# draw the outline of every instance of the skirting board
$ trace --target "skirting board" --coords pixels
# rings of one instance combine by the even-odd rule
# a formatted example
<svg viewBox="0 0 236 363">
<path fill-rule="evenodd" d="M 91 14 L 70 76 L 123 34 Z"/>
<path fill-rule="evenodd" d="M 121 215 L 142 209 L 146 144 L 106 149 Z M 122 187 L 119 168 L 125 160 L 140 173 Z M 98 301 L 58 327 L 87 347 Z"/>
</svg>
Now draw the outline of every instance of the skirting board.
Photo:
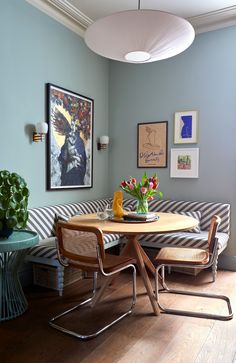
<svg viewBox="0 0 236 363">
<path fill-rule="evenodd" d="M 221 254 L 220 256 L 219 254 L 218 267 L 220 269 L 222 269 L 236 271 L 236 256 L 230 256 Z"/>
</svg>

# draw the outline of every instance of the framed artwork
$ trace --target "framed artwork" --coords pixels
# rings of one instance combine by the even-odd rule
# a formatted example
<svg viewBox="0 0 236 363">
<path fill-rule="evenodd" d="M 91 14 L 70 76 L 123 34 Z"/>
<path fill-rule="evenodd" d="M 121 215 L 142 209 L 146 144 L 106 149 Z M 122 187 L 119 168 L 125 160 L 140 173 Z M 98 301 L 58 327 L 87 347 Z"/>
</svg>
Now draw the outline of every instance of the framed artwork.
<svg viewBox="0 0 236 363">
<path fill-rule="evenodd" d="M 199 176 L 199 148 L 185 148 L 181 149 L 171 149 L 171 160 L 170 177 L 173 178 L 198 178 Z"/>
<path fill-rule="evenodd" d="M 49 83 L 47 85 L 47 118 L 49 127 L 47 147 L 47 190 L 56 190 L 82 188 L 91 188 L 93 181 L 93 116 L 94 108 L 92 99 Z"/>
<path fill-rule="evenodd" d="M 168 121 L 160 121 L 162 122 L 140 123 L 138 124 L 137 141 L 137 168 L 167 168 L 167 158 L 168 136 Z"/>
<path fill-rule="evenodd" d="M 197 143 L 197 127 L 198 115 L 197 111 L 178 111 L 180 112 L 175 112 L 174 117 L 174 143 L 177 144 Z"/>
</svg>

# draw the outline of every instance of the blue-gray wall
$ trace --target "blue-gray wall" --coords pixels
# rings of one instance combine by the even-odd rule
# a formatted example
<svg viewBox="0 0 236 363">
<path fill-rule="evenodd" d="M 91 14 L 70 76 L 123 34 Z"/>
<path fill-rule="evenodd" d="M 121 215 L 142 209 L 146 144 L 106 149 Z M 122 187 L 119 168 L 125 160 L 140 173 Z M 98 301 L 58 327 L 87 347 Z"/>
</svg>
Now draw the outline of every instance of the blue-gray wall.
<svg viewBox="0 0 236 363">
<path fill-rule="evenodd" d="M 167 169 L 149 169 L 150 174 L 157 170 L 160 180 L 160 188 L 164 193 L 165 199 L 215 201 L 230 202 L 232 209 L 232 233 L 230 243 L 226 253 L 236 255 L 236 144 L 235 140 L 236 130 L 236 49 L 235 45 L 236 37 L 236 26 L 220 30 L 203 34 L 197 36 L 192 46 L 185 52 L 171 59 L 144 65 L 136 65 L 111 62 L 110 68 L 109 107 L 110 111 L 109 124 L 109 133 L 111 137 L 110 167 L 111 192 L 118 188 L 118 182 L 123 178 L 141 176 L 145 169 L 137 169 L 137 123 L 153 121 L 168 121 L 169 129 L 169 154 L 172 147 L 200 147 L 200 179 L 171 179 L 169 164 Z M 197 144 L 181 145 L 173 145 L 173 112 L 181 110 L 197 110 L 199 114 L 199 140 Z"/>
<path fill-rule="evenodd" d="M 109 62 L 89 51 L 80 37 L 23 0 L 10 0 L 1 2 L 0 23 L 1 36 L 0 77 L 0 102 L 1 106 L 0 119 L 0 169 L 6 169 L 17 172 L 26 180 L 30 189 L 30 206 L 39 206 L 72 201 L 86 200 L 107 195 L 108 183 L 105 177 L 108 172 L 108 153 L 96 152 L 96 137 L 108 133 L 108 88 Z M 90 189 L 82 189 L 71 191 L 46 191 L 45 184 L 46 161 L 45 156 L 45 142 L 39 143 L 32 143 L 32 125 L 39 121 L 45 120 L 45 84 L 48 82 L 55 84 L 94 99 L 94 187 Z"/>
</svg>

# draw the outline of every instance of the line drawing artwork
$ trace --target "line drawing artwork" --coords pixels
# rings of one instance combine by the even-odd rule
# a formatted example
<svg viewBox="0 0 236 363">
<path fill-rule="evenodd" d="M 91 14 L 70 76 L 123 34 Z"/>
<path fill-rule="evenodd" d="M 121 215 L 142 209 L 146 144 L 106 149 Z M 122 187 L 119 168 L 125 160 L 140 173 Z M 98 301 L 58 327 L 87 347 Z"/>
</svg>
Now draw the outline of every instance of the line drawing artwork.
<svg viewBox="0 0 236 363">
<path fill-rule="evenodd" d="M 146 140 L 149 141 L 145 143 L 144 142 L 143 147 L 148 149 L 152 148 L 156 149 L 160 148 L 160 145 L 156 143 L 157 132 L 154 128 L 147 126 L 145 128 L 146 136 Z"/>
<path fill-rule="evenodd" d="M 137 163 L 138 167 L 167 167 L 167 132 L 168 128 L 167 125 L 167 121 L 160 121 L 162 122 L 140 123 L 138 125 L 138 146 Z"/>
</svg>

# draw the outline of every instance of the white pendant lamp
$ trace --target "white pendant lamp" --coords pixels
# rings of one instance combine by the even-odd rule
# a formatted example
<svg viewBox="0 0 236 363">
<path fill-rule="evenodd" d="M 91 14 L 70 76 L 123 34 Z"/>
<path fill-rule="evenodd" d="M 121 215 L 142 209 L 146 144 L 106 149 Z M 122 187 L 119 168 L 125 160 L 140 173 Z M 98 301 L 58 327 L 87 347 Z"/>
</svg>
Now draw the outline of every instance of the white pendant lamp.
<svg viewBox="0 0 236 363">
<path fill-rule="evenodd" d="M 131 10 L 120 12 L 107 16 L 96 21 L 88 27 L 85 33 L 85 42 L 90 49 L 96 53 L 107 58 L 124 62 L 133 63 L 148 63 L 172 57 L 186 50 L 193 42 L 195 35 L 192 25 L 186 20 L 175 15 L 157 10 L 144 10 L 140 9 L 140 0 L 138 2 L 138 10 Z"/>
</svg>

